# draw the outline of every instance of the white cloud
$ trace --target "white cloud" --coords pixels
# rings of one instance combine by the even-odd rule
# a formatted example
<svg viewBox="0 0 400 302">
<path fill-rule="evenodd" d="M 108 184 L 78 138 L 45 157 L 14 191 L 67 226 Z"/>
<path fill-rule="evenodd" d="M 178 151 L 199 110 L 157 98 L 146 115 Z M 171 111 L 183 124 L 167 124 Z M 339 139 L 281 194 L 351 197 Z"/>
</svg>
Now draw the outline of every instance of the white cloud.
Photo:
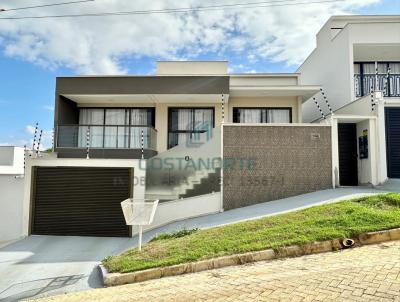
<svg viewBox="0 0 400 302">
<path fill-rule="evenodd" d="M 42 107 L 44 108 L 43 109 L 50 111 L 54 111 L 54 106 L 52 105 L 46 105 Z"/>
<path fill-rule="evenodd" d="M 90 74 L 119 74 L 127 72 L 127 66 L 120 62 L 124 58 L 139 58 L 144 56 L 162 59 L 194 58 L 208 52 L 217 52 L 220 56 L 229 51 L 255 62 L 268 59 L 274 62 L 285 62 L 289 65 L 298 64 L 310 53 L 314 46 L 315 34 L 331 14 L 350 14 L 355 9 L 379 2 L 379 0 L 348 0 L 340 2 L 291 6 L 244 9 L 177 14 L 160 14 L 119 16 L 92 18 L 69 18 L 21 20 L 0 20 L 0 47 L 7 56 L 19 58 L 52 69 L 63 67 L 71 68 L 79 73 Z M 66 14 L 142 10 L 179 7 L 202 6 L 215 4 L 213 0 L 194 1 L 196 0 L 166 1 L 156 0 L 152 1 L 140 0 L 133 1 L 111 0 L 102 0 L 83 4 L 43 8 L 30 10 L 1 13 L 1 17 L 10 16 Z M 4 8 L 17 6 L 13 0 L 1 1 Z M 49 3 L 41 0 L 34 4 Z M 225 3 L 234 3 L 234 0 L 226 0 Z"/>
</svg>

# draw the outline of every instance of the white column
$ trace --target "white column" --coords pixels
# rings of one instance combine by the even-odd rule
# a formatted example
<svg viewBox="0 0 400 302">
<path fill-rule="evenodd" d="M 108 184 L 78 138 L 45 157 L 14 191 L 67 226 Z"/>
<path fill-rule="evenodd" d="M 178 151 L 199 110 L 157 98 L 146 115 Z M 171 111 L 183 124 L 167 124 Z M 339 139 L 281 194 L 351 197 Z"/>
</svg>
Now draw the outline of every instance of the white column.
<svg viewBox="0 0 400 302">
<path fill-rule="evenodd" d="M 297 98 L 297 123 L 302 123 L 302 98 L 303 97 L 299 96 Z"/>
<path fill-rule="evenodd" d="M 377 148 L 378 150 L 376 135 L 377 131 L 376 130 L 376 120 L 371 118 L 369 120 L 369 133 L 370 131 L 369 140 L 369 151 L 371 170 L 371 184 L 375 186 L 379 184 L 378 179 L 378 175 L 377 170 L 379 165 L 377 162 Z"/>
<path fill-rule="evenodd" d="M 377 99 L 376 106 L 376 112 L 377 118 L 376 129 L 375 134 L 377 138 L 377 184 L 381 184 L 387 180 L 388 176 L 387 177 L 386 144 L 386 140 L 385 117 L 385 103 L 383 97 Z"/>
<path fill-rule="evenodd" d="M 331 133 L 332 145 L 332 182 L 333 188 L 334 188 L 338 187 L 340 183 L 339 174 L 339 159 L 338 138 L 338 120 L 332 116 L 331 117 L 331 127 L 332 135 Z"/>
</svg>

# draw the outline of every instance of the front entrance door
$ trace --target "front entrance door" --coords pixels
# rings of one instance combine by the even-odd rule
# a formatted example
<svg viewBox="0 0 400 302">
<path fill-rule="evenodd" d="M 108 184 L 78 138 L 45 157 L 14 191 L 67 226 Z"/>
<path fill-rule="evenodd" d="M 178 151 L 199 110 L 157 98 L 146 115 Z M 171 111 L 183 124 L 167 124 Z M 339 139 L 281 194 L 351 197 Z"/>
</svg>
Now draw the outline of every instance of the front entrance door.
<svg viewBox="0 0 400 302">
<path fill-rule="evenodd" d="M 386 132 L 387 152 L 387 156 L 388 178 L 400 178 L 400 108 L 386 108 L 385 113 L 386 111 Z"/>
<path fill-rule="evenodd" d="M 357 146 L 357 135 L 356 124 L 350 123 L 343 123 L 338 125 L 339 154 L 339 168 L 340 186 L 358 186 L 358 169 Z"/>
</svg>

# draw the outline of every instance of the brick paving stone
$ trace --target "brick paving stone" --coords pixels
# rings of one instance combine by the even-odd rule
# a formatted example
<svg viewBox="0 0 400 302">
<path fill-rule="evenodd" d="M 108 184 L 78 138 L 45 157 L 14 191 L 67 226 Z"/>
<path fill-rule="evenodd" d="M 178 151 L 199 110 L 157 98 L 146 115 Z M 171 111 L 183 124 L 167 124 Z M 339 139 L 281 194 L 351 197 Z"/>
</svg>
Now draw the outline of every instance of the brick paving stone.
<svg viewBox="0 0 400 302">
<path fill-rule="evenodd" d="M 326 253 L 266 262 L 259 262 L 247 265 L 228 267 L 215 270 L 179 276 L 108 288 L 98 289 L 39 299 L 33 301 L 48 302 L 56 301 L 65 302 L 89 301 L 98 302 L 115 302 L 180 301 L 184 302 L 193 301 L 205 302 L 216 301 L 284 301 L 305 302 L 322 301 L 381 301 L 400 302 L 400 240 L 387 243 L 360 247 L 336 252 Z"/>
</svg>

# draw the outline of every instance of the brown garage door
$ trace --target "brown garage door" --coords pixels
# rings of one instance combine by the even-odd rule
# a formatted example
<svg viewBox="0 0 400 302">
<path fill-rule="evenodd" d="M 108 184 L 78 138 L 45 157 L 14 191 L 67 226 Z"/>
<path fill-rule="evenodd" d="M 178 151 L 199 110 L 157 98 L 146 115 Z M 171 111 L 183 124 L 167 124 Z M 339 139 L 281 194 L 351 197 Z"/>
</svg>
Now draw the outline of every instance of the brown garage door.
<svg viewBox="0 0 400 302">
<path fill-rule="evenodd" d="M 32 234 L 49 235 L 105 236 L 125 237 L 129 235 L 129 229 L 125 224 L 120 204 L 125 199 L 131 197 L 131 176 L 132 170 L 128 168 L 46 167 L 36 167 L 34 173 L 32 215 Z"/>
</svg>

